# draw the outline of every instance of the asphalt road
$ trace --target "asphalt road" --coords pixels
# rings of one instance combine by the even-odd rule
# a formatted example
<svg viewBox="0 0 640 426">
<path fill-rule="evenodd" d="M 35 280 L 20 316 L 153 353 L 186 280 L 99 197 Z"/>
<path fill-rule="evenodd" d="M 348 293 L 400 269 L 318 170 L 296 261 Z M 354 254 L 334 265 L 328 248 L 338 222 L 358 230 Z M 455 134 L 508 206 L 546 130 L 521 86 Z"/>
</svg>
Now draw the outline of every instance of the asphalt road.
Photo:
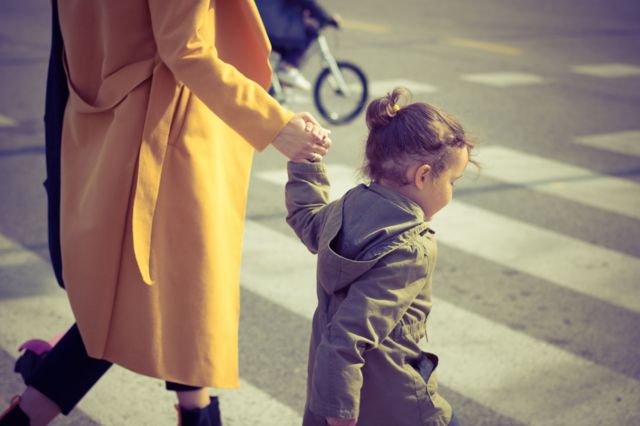
<svg viewBox="0 0 640 426">
<path fill-rule="evenodd" d="M 440 378 L 443 395 L 450 400 L 464 425 L 640 425 L 640 112 L 640 4 L 632 0 L 540 0 L 501 0 L 441 2 L 419 0 L 330 2 L 323 3 L 345 19 L 342 31 L 327 34 L 335 56 L 359 64 L 366 72 L 376 97 L 398 84 L 409 86 L 418 101 L 432 102 L 455 115 L 478 140 L 477 158 L 483 169 L 469 172 L 456 188 L 455 202 L 433 221 L 440 244 L 434 287 L 434 314 L 429 326 L 433 348 L 441 355 Z M 0 339 L 0 396 L 4 401 L 21 389 L 12 369 L 18 343 L 32 336 L 53 336 L 71 321 L 63 293 L 56 289 L 47 256 L 42 114 L 49 38 L 49 5 L 31 0 L 4 0 L 0 5 Z M 225 425 L 297 425 L 304 402 L 307 342 L 313 305 L 313 258 L 304 251 L 284 222 L 283 186 L 285 162 L 273 149 L 256 155 L 249 203 L 242 282 L 241 359 L 242 390 L 222 393 Z M 157 380 L 139 378 L 121 369 L 106 377 L 73 415 L 57 424 L 174 424 L 170 398 Z M 360 163 L 366 128 L 360 116 L 352 124 L 332 128 L 334 147 L 326 159 L 336 191 L 350 184 Z M 290 108 L 315 112 L 306 95 L 298 92 Z M 320 66 L 313 56 L 303 70 L 312 81 Z"/>
</svg>

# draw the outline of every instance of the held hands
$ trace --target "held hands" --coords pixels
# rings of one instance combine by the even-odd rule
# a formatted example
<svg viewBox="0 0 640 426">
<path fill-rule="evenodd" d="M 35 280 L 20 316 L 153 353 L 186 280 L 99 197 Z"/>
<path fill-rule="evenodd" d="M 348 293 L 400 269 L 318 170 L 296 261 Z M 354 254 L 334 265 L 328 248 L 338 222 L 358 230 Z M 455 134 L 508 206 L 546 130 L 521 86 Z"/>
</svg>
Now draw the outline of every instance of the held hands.
<svg viewBox="0 0 640 426">
<path fill-rule="evenodd" d="M 273 146 L 291 161 L 298 162 L 320 162 L 331 146 L 331 141 L 329 137 L 329 131 L 321 127 L 319 124 L 309 113 L 304 112 L 295 114 L 293 118 L 289 121 L 272 142 Z"/>
<path fill-rule="evenodd" d="M 328 425 L 331 426 L 356 426 L 357 421 L 355 420 L 357 419 L 346 419 L 327 417 L 326 420 Z"/>
</svg>

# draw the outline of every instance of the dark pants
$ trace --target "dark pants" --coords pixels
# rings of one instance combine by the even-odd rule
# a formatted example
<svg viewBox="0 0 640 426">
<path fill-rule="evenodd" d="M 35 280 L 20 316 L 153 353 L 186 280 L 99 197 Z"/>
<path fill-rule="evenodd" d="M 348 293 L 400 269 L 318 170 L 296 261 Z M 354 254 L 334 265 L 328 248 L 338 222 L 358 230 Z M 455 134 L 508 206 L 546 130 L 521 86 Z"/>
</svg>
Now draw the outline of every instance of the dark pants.
<svg viewBox="0 0 640 426">
<path fill-rule="evenodd" d="M 52 29 L 51 48 L 48 67 L 45 101 L 45 112 L 44 121 L 45 127 L 46 179 L 44 184 L 47 191 L 48 201 L 48 237 L 50 256 L 55 275 L 60 286 L 63 287 L 60 239 L 60 198 L 61 176 L 61 142 L 64 112 L 69 95 L 67 81 L 63 64 L 63 57 L 62 53 L 64 48 L 59 24 L 57 8 L 57 1 L 52 0 Z"/>
<path fill-rule="evenodd" d="M 274 49 L 280 54 L 281 61 L 298 68 L 301 64 L 304 58 L 306 52 L 308 48 L 308 47 L 297 49 L 293 49 L 283 48 L 279 50 Z"/>
<path fill-rule="evenodd" d="M 315 40 L 317 36 L 317 31 L 311 28 L 307 28 L 304 44 L 293 47 L 288 46 L 284 44 L 282 45 L 274 44 L 272 49 L 280 55 L 280 60 L 289 64 L 295 67 L 300 67 L 307 51 L 311 45 Z"/>
<path fill-rule="evenodd" d="M 92 358 L 88 356 L 77 326 L 74 324 L 71 328 L 45 357 L 32 376 L 28 379 L 27 384 L 39 391 L 58 405 L 62 413 L 67 415 L 102 376 L 113 365 L 109 361 Z M 202 389 L 199 387 L 190 386 L 170 382 L 166 382 L 166 390 L 177 391 L 190 391 Z"/>
</svg>

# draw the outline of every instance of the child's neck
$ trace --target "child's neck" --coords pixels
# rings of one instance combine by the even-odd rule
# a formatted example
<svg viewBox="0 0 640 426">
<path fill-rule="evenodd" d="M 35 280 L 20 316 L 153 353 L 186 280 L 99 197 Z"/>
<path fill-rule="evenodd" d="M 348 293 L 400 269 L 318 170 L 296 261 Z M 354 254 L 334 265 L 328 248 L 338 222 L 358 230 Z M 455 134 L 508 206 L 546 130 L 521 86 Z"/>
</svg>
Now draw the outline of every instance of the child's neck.
<svg viewBox="0 0 640 426">
<path fill-rule="evenodd" d="M 420 205 L 418 197 L 416 195 L 416 190 L 415 186 L 410 184 L 404 185 L 399 185 L 383 180 L 376 182 L 380 185 L 387 189 L 398 193 L 402 195 L 417 204 Z"/>
</svg>

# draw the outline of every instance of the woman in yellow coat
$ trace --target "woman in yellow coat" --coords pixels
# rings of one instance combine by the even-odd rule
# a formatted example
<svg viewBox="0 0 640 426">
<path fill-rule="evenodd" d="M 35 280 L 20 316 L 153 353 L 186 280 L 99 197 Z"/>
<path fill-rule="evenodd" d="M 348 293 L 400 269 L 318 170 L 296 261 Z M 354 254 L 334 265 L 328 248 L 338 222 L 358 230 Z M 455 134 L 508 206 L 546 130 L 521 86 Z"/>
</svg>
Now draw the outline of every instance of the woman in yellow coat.
<svg viewBox="0 0 640 426">
<path fill-rule="evenodd" d="M 331 141 L 321 135 L 305 132 L 305 122 L 314 120 L 307 114 L 293 114 L 280 107 L 265 91 L 270 82 L 269 45 L 253 2 L 249 0 L 59 0 L 58 7 L 69 93 L 62 132 L 61 243 L 64 282 L 77 323 L 47 357 L 35 376 L 54 369 L 66 381 L 61 365 L 80 347 L 88 353 L 87 375 L 92 375 L 89 386 L 113 363 L 145 375 L 160 378 L 176 386 L 181 407 L 198 410 L 210 404 L 205 387 L 238 387 L 239 272 L 245 207 L 253 152 L 272 144 L 287 157 L 312 160 L 325 154 Z M 61 384 L 49 379 L 34 379 L 11 413 L 25 414 L 34 424 L 47 422 L 61 411 L 66 414 L 78 401 L 57 401 L 54 394 Z"/>
</svg>

